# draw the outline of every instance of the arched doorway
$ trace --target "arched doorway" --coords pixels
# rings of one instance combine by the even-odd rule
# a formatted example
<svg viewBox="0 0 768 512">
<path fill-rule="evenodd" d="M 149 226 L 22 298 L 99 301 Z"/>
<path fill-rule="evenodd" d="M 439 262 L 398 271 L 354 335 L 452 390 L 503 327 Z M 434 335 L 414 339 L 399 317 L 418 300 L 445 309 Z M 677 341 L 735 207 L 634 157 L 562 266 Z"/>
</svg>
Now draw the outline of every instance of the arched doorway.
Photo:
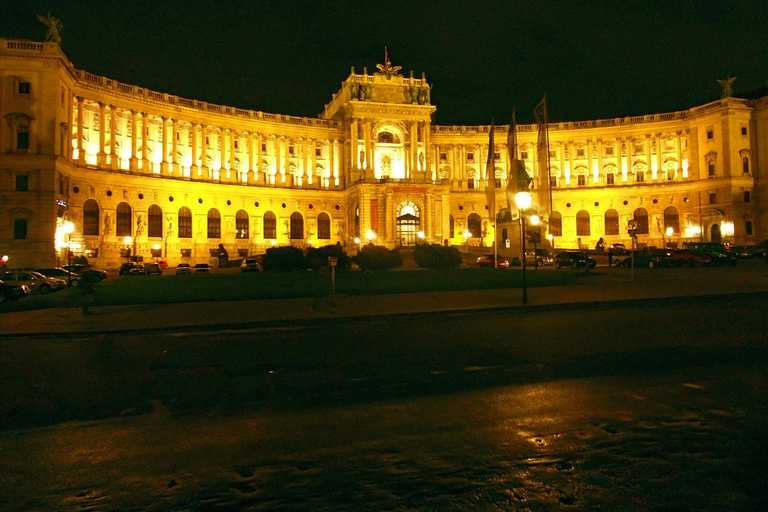
<svg viewBox="0 0 768 512">
<path fill-rule="evenodd" d="M 710 241 L 714 243 L 721 243 L 722 239 L 720 225 L 718 224 L 712 224 L 712 225 L 710 229 Z"/>
<path fill-rule="evenodd" d="M 397 238 L 401 246 L 411 246 L 415 245 L 417 238 L 417 234 L 420 229 L 420 211 L 418 207 L 415 203 L 409 201 L 400 204 L 398 208 L 397 217 Z"/>
</svg>

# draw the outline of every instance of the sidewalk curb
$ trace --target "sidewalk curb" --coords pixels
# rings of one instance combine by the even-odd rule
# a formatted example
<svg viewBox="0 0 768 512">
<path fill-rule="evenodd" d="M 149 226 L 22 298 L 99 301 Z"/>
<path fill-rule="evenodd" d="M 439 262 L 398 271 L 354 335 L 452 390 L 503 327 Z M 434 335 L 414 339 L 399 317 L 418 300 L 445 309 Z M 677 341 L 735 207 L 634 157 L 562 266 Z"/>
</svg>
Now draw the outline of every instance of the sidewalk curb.
<svg viewBox="0 0 768 512">
<path fill-rule="evenodd" d="M 461 308 L 400 313 L 360 314 L 338 315 L 334 312 L 322 314 L 313 318 L 280 319 L 239 322 L 213 323 L 194 325 L 179 325 L 160 328 L 147 328 L 95 330 L 89 330 L 69 332 L 36 332 L 3 334 L 4 339 L 19 338 L 81 338 L 85 336 L 125 335 L 138 335 L 151 333 L 218 331 L 246 330 L 250 329 L 303 328 L 321 323 L 325 325 L 346 322 L 353 320 L 383 321 L 395 318 L 410 318 L 480 314 L 503 312 L 521 312 L 525 314 L 556 310 L 593 309 L 600 307 L 656 306 L 673 303 L 701 301 L 727 297 L 735 299 L 762 296 L 768 301 L 768 291 L 743 292 L 657 297 L 651 297 L 542 304 L 512 304 L 504 306 L 469 308 Z"/>
</svg>

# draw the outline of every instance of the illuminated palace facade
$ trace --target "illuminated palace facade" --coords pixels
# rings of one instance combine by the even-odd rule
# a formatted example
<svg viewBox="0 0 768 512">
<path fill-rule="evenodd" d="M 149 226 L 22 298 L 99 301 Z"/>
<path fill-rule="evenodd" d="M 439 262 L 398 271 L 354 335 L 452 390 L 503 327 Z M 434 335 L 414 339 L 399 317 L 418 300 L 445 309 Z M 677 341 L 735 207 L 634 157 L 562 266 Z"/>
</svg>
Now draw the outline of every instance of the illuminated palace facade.
<svg viewBox="0 0 768 512">
<path fill-rule="evenodd" d="M 496 234 L 488 220 L 485 172 L 489 149 L 495 153 L 497 183 L 504 188 L 507 175 L 506 127 L 497 127 L 495 148 L 489 148 L 489 126 L 433 126 L 434 110 L 426 77 L 402 76 L 386 64 L 382 73 L 351 73 L 317 119 L 274 114 L 206 103 L 123 83 L 74 68 L 56 43 L 0 39 L 0 115 L 0 254 L 9 256 L 9 267 L 51 266 L 66 257 L 68 243 L 75 255 L 86 255 L 97 267 L 114 268 L 130 253 L 150 260 L 152 252 L 171 264 L 209 262 L 223 244 L 231 257 L 258 254 L 275 245 L 316 246 L 339 243 L 353 250 L 368 237 L 385 246 L 413 245 L 420 238 L 428 242 L 488 247 Z M 554 123 L 549 125 L 552 211 L 545 226 L 556 248 L 594 247 L 596 240 L 628 243 L 627 222 L 637 220 L 639 242 L 656 246 L 683 240 L 711 240 L 747 244 L 768 239 L 767 198 L 760 166 L 768 157 L 768 96 L 754 101 L 728 97 L 683 111 L 604 120 Z M 546 170 L 536 162 L 536 126 L 519 125 L 518 150 L 535 185 Z M 66 235 L 62 227 L 70 220 L 75 232 Z M 498 205 L 506 205 L 501 191 Z"/>
</svg>

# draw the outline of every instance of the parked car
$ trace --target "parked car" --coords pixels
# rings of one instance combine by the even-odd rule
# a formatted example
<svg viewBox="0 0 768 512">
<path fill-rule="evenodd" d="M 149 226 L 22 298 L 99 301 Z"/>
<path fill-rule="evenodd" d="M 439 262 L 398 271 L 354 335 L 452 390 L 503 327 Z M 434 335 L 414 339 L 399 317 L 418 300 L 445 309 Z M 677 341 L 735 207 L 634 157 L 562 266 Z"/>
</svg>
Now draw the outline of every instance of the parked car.
<svg viewBox="0 0 768 512">
<path fill-rule="evenodd" d="M 88 277 L 94 281 L 102 281 L 108 277 L 108 273 L 106 271 L 95 269 L 88 265 L 65 265 L 60 268 L 74 272 L 84 278 Z"/>
<path fill-rule="evenodd" d="M 476 261 L 477 265 L 481 267 L 494 267 L 494 254 L 489 254 L 482 256 L 478 257 Z M 498 262 L 497 266 L 500 268 L 508 268 L 510 264 L 508 260 L 502 256 L 498 256 Z"/>
<path fill-rule="evenodd" d="M 677 249 L 672 251 L 672 256 L 677 266 L 685 266 L 689 267 L 698 266 L 708 266 L 711 262 L 711 258 L 705 254 L 695 253 L 686 249 Z"/>
<path fill-rule="evenodd" d="M 595 268 L 597 263 L 595 259 L 588 257 L 585 253 L 576 251 L 564 251 L 557 254 L 554 262 L 555 268 L 559 269 L 565 267 L 575 268 L 589 266 L 589 268 Z"/>
<path fill-rule="evenodd" d="M 620 243 L 615 243 L 608 246 L 608 251 L 614 256 L 619 256 L 628 255 L 630 251 L 626 248 L 624 244 Z"/>
<path fill-rule="evenodd" d="M 731 247 L 731 250 L 736 253 L 738 257 L 743 259 L 748 258 L 753 258 L 764 257 L 764 253 L 768 250 L 768 240 L 765 240 L 757 244 L 753 245 L 735 246 Z"/>
<path fill-rule="evenodd" d="M 549 250 L 541 248 L 535 249 L 535 258 L 533 250 L 526 250 L 526 265 L 535 265 L 540 267 L 547 265 L 554 265 L 554 258 Z"/>
<path fill-rule="evenodd" d="M 241 272 L 258 272 L 261 270 L 259 262 L 256 258 L 244 258 L 241 264 Z"/>
<path fill-rule="evenodd" d="M 11 301 L 18 300 L 27 296 L 31 293 L 30 288 L 25 285 L 21 285 L 13 283 L 7 283 L 3 281 L 0 281 L 0 302 Z"/>
<path fill-rule="evenodd" d="M 629 268 L 634 264 L 635 267 L 651 268 L 662 267 L 668 267 L 675 266 L 675 261 L 671 250 L 659 249 L 645 249 L 633 251 L 635 252 L 620 259 L 617 265 Z"/>
<path fill-rule="evenodd" d="M 145 271 L 147 275 L 162 275 L 162 270 L 161 266 L 157 263 L 150 263 L 145 266 Z"/>
<path fill-rule="evenodd" d="M 706 255 L 710 258 L 713 265 L 737 265 L 738 257 L 735 252 L 730 250 L 723 244 L 711 242 L 688 242 L 684 244 L 684 248 L 698 254 Z"/>
<path fill-rule="evenodd" d="M 189 263 L 179 263 L 177 266 L 176 271 L 176 275 L 185 274 L 190 274 L 193 272 Z"/>
<path fill-rule="evenodd" d="M 134 263 L 124 263 L 119 267 L 118 274 L 121 275 L 129 275 L 131 271 L 138 264 Z"/>
<path fill-rule="evenodd" d="M 60 267 L 55 268 L 50 268 L 36 269 L 35 271 L 40 273 L 47 277 L 59 278 L 65 280 L 70 287 L 77 287 L 80 285 L 81 277 L 80 275 Z"/>
<path fill-rule="evenodd" d="M 8 283 L 19 285 L 24 285 L 28 286 L 31 292 L 36 293 L 46 294 L 52 291 L 57 291 L 66 287 L 66 283 L 63 279 L 47 277 L 37 272 L 31 271 L 20 271 L 8 271 L 2 276 L 2 280 Z"/>
<path fill-rule="evenodd" d="M 142 264 L 135 264 L 129 271 L 129 275 L 146 275 L 146 267 Z"/>
<path fill-rule="evenodd" d="M 168 268 L 169 265 L 168 265 L 167 261 L 161 260 L 157 262 L 157 263 L 160 269 L 164 269 Z"/>
<path fill-rule="evenodd" d="M 210 273 L 210 268 L 209 264 L 205 263 L 199 263 L 194 265 L 194 273 Z"/>
</svg>

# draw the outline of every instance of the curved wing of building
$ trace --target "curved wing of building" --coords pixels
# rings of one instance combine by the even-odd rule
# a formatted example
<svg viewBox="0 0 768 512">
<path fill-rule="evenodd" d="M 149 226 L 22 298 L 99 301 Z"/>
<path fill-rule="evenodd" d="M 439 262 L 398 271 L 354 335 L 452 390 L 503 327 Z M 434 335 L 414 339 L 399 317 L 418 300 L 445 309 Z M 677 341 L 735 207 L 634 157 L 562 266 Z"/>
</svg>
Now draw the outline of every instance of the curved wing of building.
<svg viewBox="0 0 768 512">
<path fill-rule="evenodd" d="M 233 258 L 262 253 L 273 245 L 317 246 L 339 243 L 354 250 L 365 239 L 391 247 L 426 242 L 488 247 L 496 237 L 503 250 L 517 241 L 515 211 L 489 212 L 486 171 L 490 155 L 501 209 L 508 173 L 507 126 L 497 127 L 495 148 L 488 148 L 490 126 L 435 126 L 427 78 L 401 75 L 389 63 L 377 74 L 351 72 L 317 119 L 266 113 L 188 99 L 123 83 L 76 69 L 55 43 L 0 39 L 1 108 L 0 145 L 0 251 L 13 267 L 50 266 L 71 254 L 86 256 L 99 267 L 115 267 L 129 259 L 160 257 L 172 264 L 216 261 L 223 248 Z M 602 237 L 606 243 L 629 242 L 627 223 L 635 220 L 639 243 L 660 246 L 694 239 L 749 244 L 768 238 L 764 193 L 759 193 L 760 163 L 766 159 L 768 98 L 748 100 L 729 97 L 684 111 L 613 119 L 549 124 L 548 159 L 537 159 L 537 126 L 518 125 L 517 150 L 535 189 L 550 181 L 552 203 L 537 205 L 543 217 L 542 232 L 557 247 L 593 246 Z M 68 221 L 75 225 L 70 234 L 63 228 Z"/>
</svg>

